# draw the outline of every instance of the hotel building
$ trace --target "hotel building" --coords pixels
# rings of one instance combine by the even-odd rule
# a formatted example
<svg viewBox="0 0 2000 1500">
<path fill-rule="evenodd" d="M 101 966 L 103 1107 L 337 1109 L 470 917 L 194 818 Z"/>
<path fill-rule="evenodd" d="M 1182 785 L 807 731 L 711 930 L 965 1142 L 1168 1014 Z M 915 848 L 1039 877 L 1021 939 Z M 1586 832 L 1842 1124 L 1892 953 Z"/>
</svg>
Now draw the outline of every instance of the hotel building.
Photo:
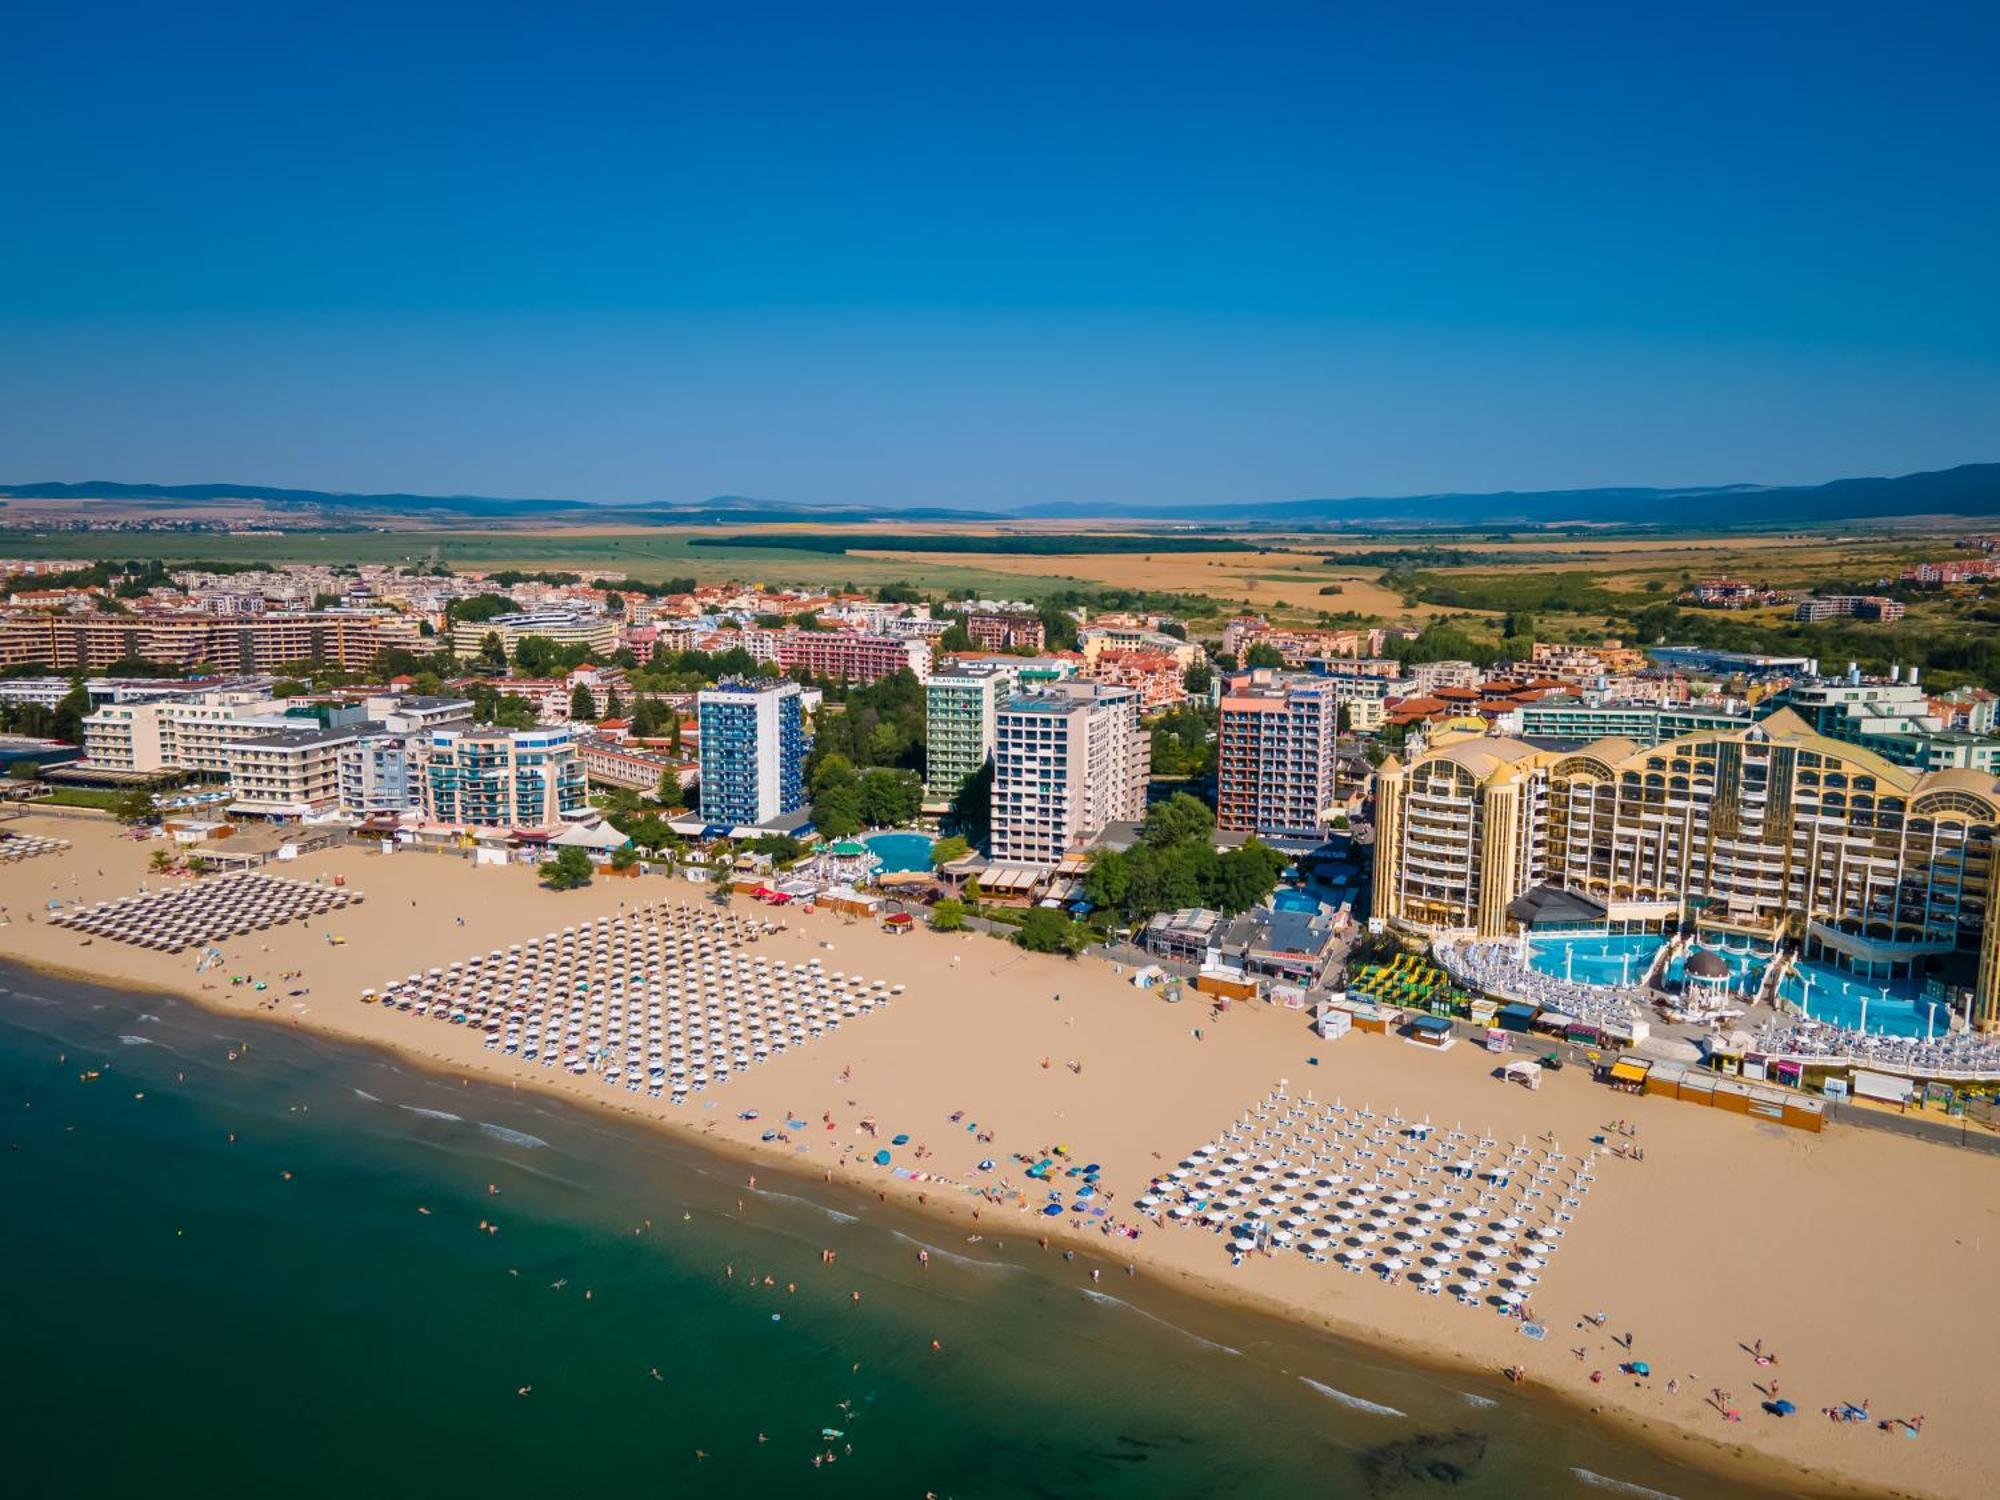
<svg viewBox="0 0 2000 1500">
<path fill-rule="evenodd" d="M 1728 731 L 1704 731 L 1648 748 L 1624 739 L 1603 739 L 1575 751 L 1545 751 L 1515 740 L 1472 737 L 1441 746 L 1406 766 L 1390 760 L 1377 771 L 1374 914 L 1425 934 L 1501 938 L 1514 929 L 1509 904 L 1537 886 L 1554 887 L 1600 907 L 1610 927 L 1689 917 L 1769 941 L 1795 939 L 1808 955 L 1869 972 L 1906 972 L 1958 952 L 1976 959 L 1974 1024 L 2000 1030 L 2000 926 L 1990 926 L 1996 828 L 2000 828 L 2000 781 L 1974 770 L 1915 771 L 1865 749 L 1816 733 L 1798 714 L 1784 708 L 1753 725 Z"/>
<path fill-rule="evenodd" d="M 519 730 L 462 727 L 435 730 L 429 737 L 423 775 L 424 813 L 432 822 L 470 826 L 536 828 L 554 827 L 587 811 L 585 776 L 570 729 L 561 727 Z"/>
<path fill-rule="evenodd" d="M 964 666 L 934 673 L 923 681 L 926 694 L 926 789 L 933 797 L 950 799 L 988 762 L 995 747 L 997 705 L 1016 688 L 1017 674 L 1011 666 L 996 663 Z"/>
<path fill-rule="evenodd" d="M 1218 717 L 1217 830 L 1291 840 L 1319 840 L 1334 801 L 1339 697 L 1336 684 L 1324 678 L 1257 669 L 1224 678 Z"/>
<path fill-rule="evenodd" d="M 803 690 L 795 681 L 727 681 L 698 694 L 701 816 L 708 825 L 731 828 L 771 824 L 801 812 L 807 803 L 803 768 L 812 743 L 805 726 Z"/>
<path fill-rule="evenodd" d="M 291 821 L 332 813 L 341 808 L 341 762 L 343 753 L 374 728 L 368 725 L 323 728 L 306 722 L 293 729 L 269 732 L 230 744 L 227 751 L 231 797 L 228 810 L 233 814 Z"/>
<path fill-rule="evenodd" d="M 453 625 L 452 649 L 459 657 L 477 656 L 489 635 L 498 635 L 511 662 L 521 640 L 529 636 L 544 638 L 559 646 L 585 645 L 601 656 L 609 656 L 616 648 L 620 624 L 614 617 L 563 610 L 542 610 L 503 614 L 484 621 L 463 621 Z"/>
<path fill-rule="evenodd" d="M 991 805 L 991 840 L 993 861 L 1051 867 L 1101 834 L 1109 823 L 1143 817 L 1150 745 L 1141 726 L 1138 695 L 1130 689 L 1089 682 L 1069 681 L 1054 684 L 1041 693 L 1011 697 L 996 707 L 995 774 Z"/>
</svg>

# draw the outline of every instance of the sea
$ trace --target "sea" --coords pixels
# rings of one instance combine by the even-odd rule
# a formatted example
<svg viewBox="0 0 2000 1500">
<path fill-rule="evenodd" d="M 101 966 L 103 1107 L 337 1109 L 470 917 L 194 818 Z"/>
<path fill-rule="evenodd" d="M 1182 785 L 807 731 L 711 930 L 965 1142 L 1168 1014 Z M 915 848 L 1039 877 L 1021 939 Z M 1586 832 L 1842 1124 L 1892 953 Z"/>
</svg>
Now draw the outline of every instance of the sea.
<svg viewBox="0 0 2000 1500">
<path fill-rule="evenodd" d="M 1432 1370 L 1357 1344 L 1181 1295 L 1109 1259 L 1065 1259 L 1009 1225 L 980 1241 L 851 1191 L 747 1169 L 700 1146 L 531 1092 L 437 1076 L 381 1052 L 152 995 L 96 987 L 0 963 L 0 1328 L 0 1419 L 9 1492 L 18 1495 L 1089 1497 L 1749 1496 L 1779 1493 L 1688 1467 L 1499 1378 Z"/>
</svg>

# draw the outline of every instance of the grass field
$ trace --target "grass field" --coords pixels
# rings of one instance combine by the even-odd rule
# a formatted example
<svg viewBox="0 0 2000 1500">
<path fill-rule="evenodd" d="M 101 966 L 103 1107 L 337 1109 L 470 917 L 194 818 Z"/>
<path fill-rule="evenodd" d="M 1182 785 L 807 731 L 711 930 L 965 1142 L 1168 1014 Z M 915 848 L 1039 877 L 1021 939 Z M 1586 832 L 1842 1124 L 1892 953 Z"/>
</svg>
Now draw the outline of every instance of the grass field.
<svg viewBox="0 0 2000 1500">
<path fill-rule="evenodd" d="M 981 597 L 1038 597 L 1061 589 L 1102 587 L 1154 590 L 1208 599 L 1214 608 L 1204 621 L 1242 611 L 1299 621 L 1326 612 L 1417 623 L 1442 615 L 1469 616 L 1474 629 L 1491 630 L 1502 610 L 1527 608 L 1551 626 L 1588 631 L 1636 603 L 1672 598 L 1691 579 L 1724 574 L 1796 588 L 1830 580 L 1863 587 L 1922 558 L 1946 555 L 1949 542 L 1921 531 L 1643 536 L 1494 534 L 1339 537 L 1318 533 L 1255 536 L 1261 550 L 1092 552 L 1090 531 L 1079 525 L 1053 525 L 1036 531 L 1037 545 L 1058 546 L 1069 535 L 1082 551 L 1044 554 L 978 551 L 939 554 L 899 551 L 893 526 L 842 527 L 835 533 L 850 552 L 826 553 L 826 531 L 787 524 L 760 531 L 757 546 L 692 545 L 727 536 L 709 528 L 641 528 L 596 526 L 289 532 L 277 534 L 0 530 L 0 556 L 385 564 L 420 565 L 436 560 L 461 569 L 605 569 L 651 582 L 670 577 L 816 587 L 911 585 L 934 590 L 966 589 Z M 1477 559 L 1476 567 L 1405 567 L 1387 578 L 1382 566 L 1342 561 L 1448 546 Z M 972 546 L 996 528 L 970 524 L 955 530 Z M 1175 537 L 1174 549 L 1199 539 Z"/>
</svg>

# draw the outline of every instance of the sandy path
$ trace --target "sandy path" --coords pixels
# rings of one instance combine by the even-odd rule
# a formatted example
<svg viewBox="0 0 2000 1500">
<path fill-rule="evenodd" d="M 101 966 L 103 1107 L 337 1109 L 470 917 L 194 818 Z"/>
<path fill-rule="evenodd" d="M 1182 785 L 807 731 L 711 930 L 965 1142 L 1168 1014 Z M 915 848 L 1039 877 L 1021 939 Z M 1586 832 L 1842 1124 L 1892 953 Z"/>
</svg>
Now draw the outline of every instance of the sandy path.
<svg viewBox="0 0 2000 1500">
<path fill-rule="evenodd" d="M 1517 1139 L 1550 1130 L 1571 1150 L 1615 1115 L 1637 1122 L 1644 1164 L 1601 1158 L 1599 1179 L 1534 1300 L 1552 1329 L 1546 1344 L 1523 1339 L 1506 1319 L 1290 1256 L 1230 1270 L 1222 1244 L 1198 1229 L 1151 1228 L 1139 1243 L 1088 1236 L 1090 1252 L 1422 1355 L 1489 1370 L 1522 1362 L 1535 1382 L 1653 1429 L 1662 1442 L 1718 1442 L 1775 1469 L 1797 1465 L 1898 1492 L 1983 1495 L 2000 1447 L 1981 1371 L 2000 1312 L 1991 1255 L 2000 1245 L 2000 1166 L 1992 1158 L 1851 1129 L 1812 1137 L 1681 1104 L 1613 1095 L 1566 1071 L 1534 1095 L 1489 1079 L 1487 1058 L 1465 1044 L 1440 1057 L 1393 1038 L 1317 1042 L 1297 1014 L 1257 1007 L 1223 1017 L 1145 997 L 1100 964 L 1017 955 L 988 937 L 886 934 L 819 914 L 766 941 L 765 951 L 909 986 L 906 995 L 822 1042 L 758 1067 L 682 1109 L 484 1051 L 466 1030 L 357 1003 L 360 988 L 667 894 L 698 902 L 702 890 L 675 881 L 602 879 L 580 893 L 543 892 L 525 868 L 476 870 L 439 856 L 342 851 L 271 871 L 310 878 L 341 873 L 369 899 L 329 923 L 344 945 L 295 925 L 223 946 L 235 973 L 304 969 L 309 998 L 279 1001 L 276 1018 L 416 1051 L 452 1068 L 512 1079 L 706 1134 L 807 1171 L 837 1170 L 870 1190 L 925 1196 L 932 1210 L 982 1214 L 979 1229 L 1023 1233 L 1032 1221 L 935 1183 L 920 1189 L 864 1162 L 877 1143 L 856 1133 L 864 1114 L 932 1151 L 924 1167 L 970 1182 L 980 1159 L 1068 1144 L 1078 1160 L 1100 1161 L 1116 1212 L 1156 1173 L 1237 1117 L 1276 1082 Z M 0 867 L 0 947 L 10 956 L 117 981 L 175 988 L 221 1008 L 250 1011 L 263 996 L 239 987 L 200 992 L 190 956 L 166 957 L 24 920 L 50 897 L 100 899 L 134 891 L 153 848 L 84 820 L 30 816 L 6 827 L 73 839 L 72 851 Z M 1918 1441 L 1826 1422 L 1821 1406 L 1866 1397 L 1878 1416 L 1926 1415 Z M 1629 1332 L 1658 1375 L 1646 1390 L 1618 1377 L 1608 1335 Z M 1802 1414 L 1784 1422 L 1759 1414 L 1754 1384 L 1777 1373 Z M 813 1123 L 805 1153 L 755 1141 L 787 1111 Z M 1712 1385 L 1733 1390 L 1746 1421 L 1729 1426 L 1703 1403 Z M 1782 1355 L 1778 1370 L 1759 1369 L 1739 1346 L 1759 1338 Z M 1587 1310 L 1606 1309 L 1611 1325 L 1587 1338 L 1572 1325 Z M 958 1109 L 997 1139 L 985 1146 L 946 1118 Z"/>
</svg>

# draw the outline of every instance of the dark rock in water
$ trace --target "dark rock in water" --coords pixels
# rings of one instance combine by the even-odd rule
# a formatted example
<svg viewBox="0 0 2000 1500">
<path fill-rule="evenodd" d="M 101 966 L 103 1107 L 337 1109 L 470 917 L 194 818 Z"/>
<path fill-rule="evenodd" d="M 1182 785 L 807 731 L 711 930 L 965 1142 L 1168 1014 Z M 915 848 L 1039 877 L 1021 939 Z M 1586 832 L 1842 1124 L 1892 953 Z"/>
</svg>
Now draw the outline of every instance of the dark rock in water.
<svg viewBox="0 0 2000 1500">
<path fill-rule="evenodd" d="M 1366 1450 L 1358 1458 L 1371 1495 L 1386 1495 L 1416 1484 L 1454 1486 L 1468 1481 L 1485 1455 L 1488 1440 L 1483 1434 L 1462 1430 L 1447 1433 L 1426 1433 Z"/>
</svg>

